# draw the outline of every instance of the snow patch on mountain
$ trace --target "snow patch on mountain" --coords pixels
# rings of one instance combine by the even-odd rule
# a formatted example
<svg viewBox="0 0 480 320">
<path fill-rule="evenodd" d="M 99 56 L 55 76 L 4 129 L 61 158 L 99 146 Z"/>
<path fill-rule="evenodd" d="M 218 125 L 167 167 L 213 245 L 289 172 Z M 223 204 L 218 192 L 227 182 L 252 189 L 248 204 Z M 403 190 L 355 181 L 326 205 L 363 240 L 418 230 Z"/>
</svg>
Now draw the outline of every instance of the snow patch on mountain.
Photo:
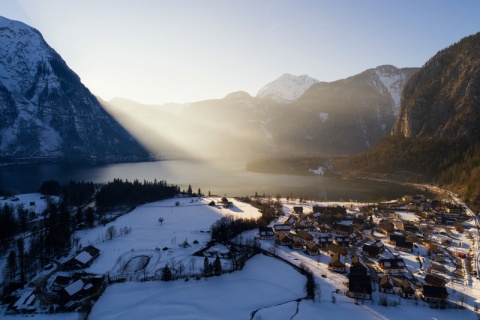
<svg viewBox="0 0 480 320">
<path fill-rule="evenodd" d="M 269 83 L 259 90 L 256 96 L 258 98 L 270 98 L 275 100 L 279 102 L 287 103 L 291 103 L 297 99 L 311 86 L 319 81 L 306 75 L 298 76 L 291 75 L 286 73 L 277 79 Z"/>
<path fill-rule="evenodd" d="M 394 102 L 394 115 L 397 116 L 399 111 L 401 96 L 403 88 L 407 79 L 407 75 L 396 68 L 392 66 L 380 66 L 374 69 L 379 79 L 382 83 L 387 89 L 391 96 Z"/>
</svg>

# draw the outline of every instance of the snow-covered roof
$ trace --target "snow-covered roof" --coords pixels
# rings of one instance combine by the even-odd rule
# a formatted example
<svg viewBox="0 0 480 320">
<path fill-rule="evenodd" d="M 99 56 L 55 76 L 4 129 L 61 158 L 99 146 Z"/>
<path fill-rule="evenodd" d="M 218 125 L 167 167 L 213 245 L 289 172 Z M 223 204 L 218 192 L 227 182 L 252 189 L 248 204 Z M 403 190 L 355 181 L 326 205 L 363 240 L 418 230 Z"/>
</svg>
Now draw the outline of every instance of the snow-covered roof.
<svg viewBox="0 0 480 320">
<path fill-rule="evenodd" d="M 33 294 L 33 291 L 27 291 L 18 299 L 14 305 L 15 308 L 20 309 L 26 309 L 33 301 L 35 297 L 35 294 Z"/>
<path fill-rule="evenodd" d="M 88 252 L 84 251 L 83 251 L 75 257 L 76 260 L 84 264 L 85 264 L 92 259 L 92 257 Z"/>
<path fill-rule="evenodd" d="M 65 291 L 71 296 L 79 292 L 84 286 L 84 282 L 80 279 L 70 285 L 66 287 L 65 286 Z"/>
</svg>

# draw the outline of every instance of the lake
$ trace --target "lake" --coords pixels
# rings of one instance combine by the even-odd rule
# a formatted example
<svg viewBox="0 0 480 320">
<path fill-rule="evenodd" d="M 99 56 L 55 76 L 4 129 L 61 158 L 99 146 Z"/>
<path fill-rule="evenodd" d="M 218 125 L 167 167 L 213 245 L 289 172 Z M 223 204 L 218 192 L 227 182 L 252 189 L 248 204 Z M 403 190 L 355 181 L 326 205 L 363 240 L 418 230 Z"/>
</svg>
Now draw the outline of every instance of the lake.
<svg viewBox="0 0 480 320">
<path fill-rule="evenodd" d="M 416 191 L 410 187 L 391 183 L 354 179 L 344 179 L 333 177 L 256 173 L 245 170 L 245 162 L 239 161 L 166 160 L 164 161 L 94 165 L 66 164 L 45 164 L 4 166 L 0 168 L 0 189 L 11 191 L 15 193 L 24 193 L 37 192 L 43 181 L 52 179 L 66 185 L 70 180 L 81 181 L 91 181 L 95 183 L 104 183 L 117 178 L 143 181 L 164 180 L 171 184 L 175 184 L 186 190 L 190 183 L 194 192 L 201 188 L 202 193 L 206 194 L 210 191 L 214 195 L 241 196 L 252 195 L 256 192 L 260 195 L 266 194 L 274 197 L 278 194 L 284 196 L 291 195 L 315 200 L 330 201 L 346 200 L 371 201 L 392 199 L 400 197 L 406 194 L 412 194 Z"/>
</svg>

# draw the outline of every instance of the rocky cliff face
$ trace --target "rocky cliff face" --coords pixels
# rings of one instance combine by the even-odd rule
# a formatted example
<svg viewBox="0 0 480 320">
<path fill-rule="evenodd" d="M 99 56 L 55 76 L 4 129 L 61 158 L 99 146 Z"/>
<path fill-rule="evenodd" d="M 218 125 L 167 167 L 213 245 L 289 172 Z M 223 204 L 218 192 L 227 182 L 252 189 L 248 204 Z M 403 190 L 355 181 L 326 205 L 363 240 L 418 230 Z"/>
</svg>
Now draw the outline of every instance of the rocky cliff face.
<svg viewBox="0 0 480 320">
<path fill-rule="evenodd" d="M 399 116 L 394 125 L 392 133 L 412 138 L 439 138 L 466 139 L 470 144 L 477 143 L 480 139 L 480 128 L 478 124 L 480 120 L 480 33 L 465 38 L 457 43 L 439 52 L 432 58 L 409 80 L 404 89 Z"/>
<path fill-rule="evenodd" d="M 105 112 L 96 99 L 81 82 L 79 77 L 67 66 L 65 62 L 44 40 L 38 31 L 20 22 L 9 20 L 0 16 L 0 115 L 0 158 L 4 160 L 19 160 L 26 161 L 39 159 L 58 160 L 80 160 L 113 161 L 146 159 L 148 154 L 116 121 Z"/>
</svg>

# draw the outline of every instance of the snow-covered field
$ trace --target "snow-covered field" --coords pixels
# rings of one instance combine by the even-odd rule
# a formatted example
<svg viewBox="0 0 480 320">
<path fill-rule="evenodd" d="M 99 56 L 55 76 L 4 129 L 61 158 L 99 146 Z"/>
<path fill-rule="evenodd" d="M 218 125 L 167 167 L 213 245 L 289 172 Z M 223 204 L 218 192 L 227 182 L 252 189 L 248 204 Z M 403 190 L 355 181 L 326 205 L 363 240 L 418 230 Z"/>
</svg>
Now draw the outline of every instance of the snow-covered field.
<svg viewBox="0 0 480 320">
<path fill-rule="evenodd" d="M 401 299 L 401 305 L 394 307 L 378 306 L 378 292 L 374 292 L 374 300 L 356 306 L 353 300 L 344 295 L 346 276 L 326 270 L 330 259 L 322 253 L 319 259 L 285 247 L 279 247 L 279 255 L 298 265 L 302 263 L 311 269 L 319 286 L 315 301 L 295 301 L 305 296 L 304 287 L 306 279 L 291 267 L 275 259 L 258 255 L 247 262 L 243 270 L 205 279 L 185 281 L 181 280 L 169 282 L 155 281 L 138 282 L 132 281 L 110 285 L 95 304 L 88 319 L 251 319 L 251 313 L 257 310 L 254 319 L 344 319 L 352 317 L 356 319 L 477 319 L 471 308 L 480 291 L 480 286 L 476 279 L 471 278 L 468 286 L 455 288 L 468 295 L 469 310 L 436 310 L 421 302 L 416 306 L 412 300 Z M 226 215 L 234 215 L 238 217 L 254 218 L 261 216 L 257 209 L 247 204 L 233 200 L 233 207 L 229 209 L 207 205 L 212 199 L 217 202 L 220 198 L 178 198 L 144 205 L 106 225 L 88 230 L 77 231 L 74 236 L 81 238 L 80 243 L 84 246 L 91 244 L 101 250 L 100 255 L 86 272 L 114 275 L 119 258 L 129 260 L 137 256 L 148 256 L 147 277 L 166 264 L 185 264 L 187 273 L 194 253 L 210 240 L 209 230 L 212 223 Z M 56 315 L 28 315 L 33 319 L 78 319 L 78 313 Z M 129 233 L 122 232 L 110 240 L 106 240 L 105 234 L 108 227 L 113 226 L 118 230 L 127 228 Z M 413 255 L 405 256 L 412 271 L 419 270 L 415 257 L 416 251 Z M 199 272 L 203 265 L 203 257 L 194 257 L 194 272 Z M 358 204 L 341 203 L 354 213 Z M 262 247 L 268 249 L 272 244 L 272 240 L 261 240 Z M 295 203 L 285 204 L 285 213 L 291 212 Z M 243 239 L 257 235 L 255 230 L 243 234 Z M 192 246 L 185 248 L 179 246 L 186 240 Z M 222 260 L 224 268 L 228 268 L 228 260 Z M 306 213 L 313 204 L 304 205 Z M 397 295 L 389 295 L 389 299 L 398 299 Z M 9 319 L 22 317 L 18 315 L 5 317 Z M 163 223 L 158 222 L 160 217 L 164 218 Z M 337 300 L 332 304 L 332 295 Z"/>
</svg>

